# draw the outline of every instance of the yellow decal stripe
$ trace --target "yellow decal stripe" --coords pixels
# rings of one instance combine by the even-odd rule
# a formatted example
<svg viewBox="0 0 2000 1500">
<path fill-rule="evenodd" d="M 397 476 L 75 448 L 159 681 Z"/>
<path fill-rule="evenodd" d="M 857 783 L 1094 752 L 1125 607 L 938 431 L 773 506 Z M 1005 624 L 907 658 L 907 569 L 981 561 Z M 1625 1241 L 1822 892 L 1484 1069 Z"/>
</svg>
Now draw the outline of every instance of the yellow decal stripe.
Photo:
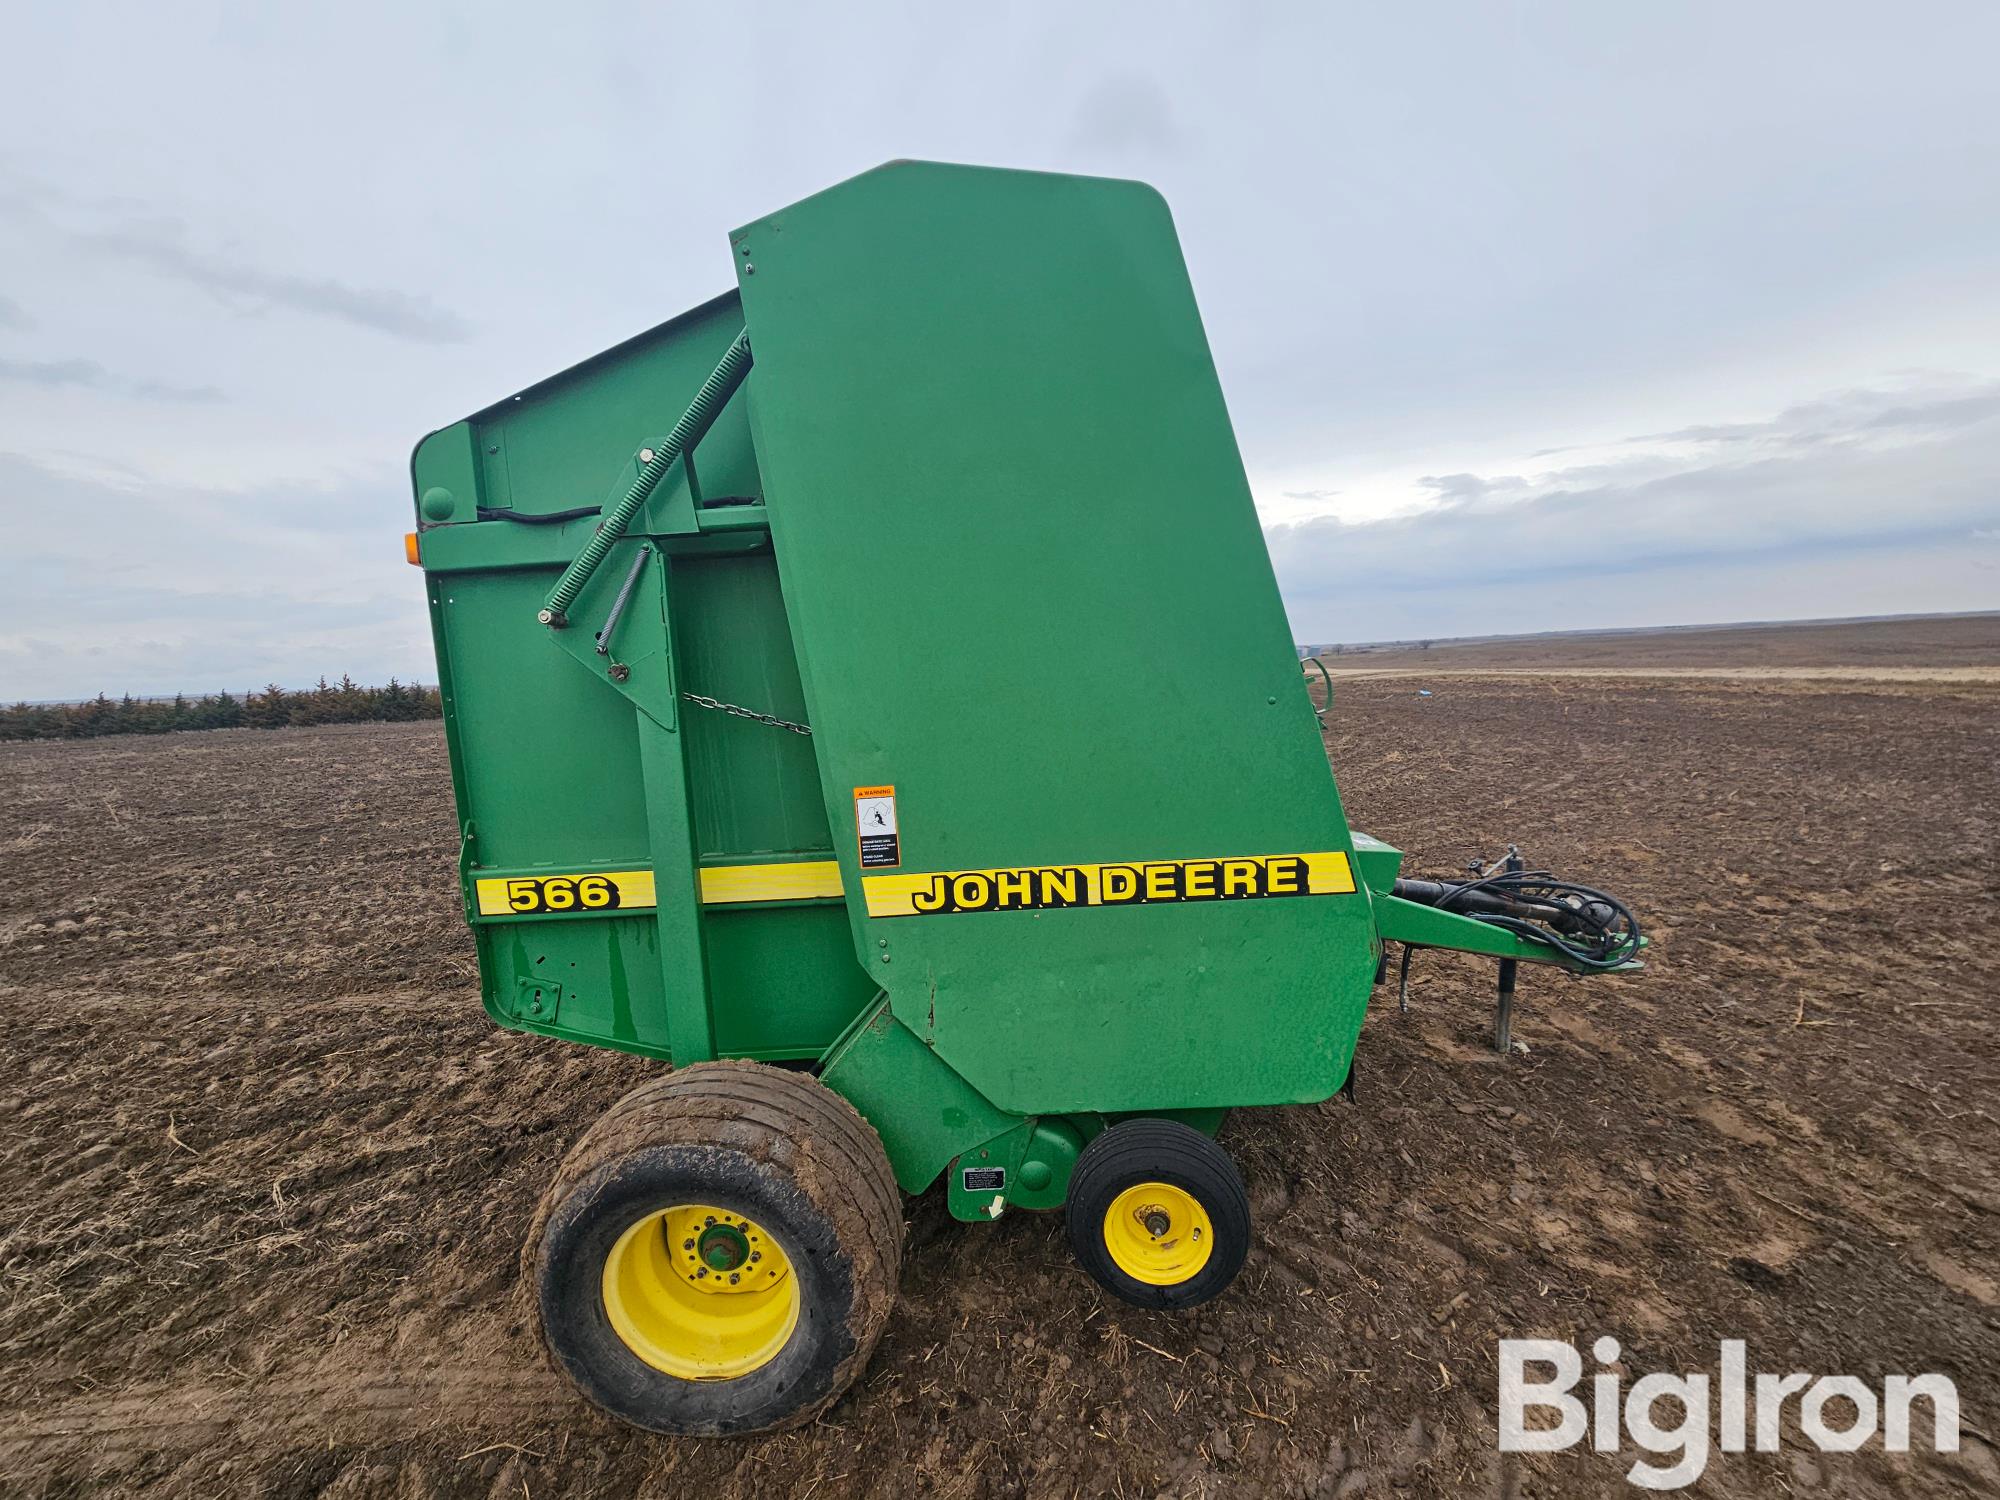
<svg viewBox="0 0 2000 1500">
<path fill-rule="evenodd" d="M 481 878 L 475 882 L 476 908 L 481 916 L 520 916 L 556 914 L 579 911 L 600 914 L 654 908 L 657 900 L 653 871 L 626 871 Z M 702 903 L 715 905 L 839 897 L 843 890 L 838 862 L 820 861 L 705 867 L 699 875 Z"/>
<path fill-rule="evenodd" d="M 598 912 L 653 907 L 656 903 L 654 872 L 648 871 L 569 873 L 514 877 L 479 878 L 475 885 L 477 911 L 484 916 L 539 915 L 575 911 Z"/>
<path fill-rule="evenodd" d="M 1353 893 L 1356 887 L 1346 854 L 1339 851 L 953 871 L 863 876 L 863 886 L 870 917 L 1174 903 Z M 481 878 L 475 882 L 476 908 L 481 916 L 518 916 L 646 910 L 656 905 L 655 880 L 651 870 Z M 844 891 L 839 862 L 829 860 L 704 867 L 698 872 L 704 905 L 839 898 Z"/>
<path fill-rule="evenodd" d="M 754 865 L 704 867 L 699 873 L 703 904 L 717 904 L 838 897 L 844 893 L 839 863 L 835 860 Z"/>
<path fill-rule="evenodd" d="M 1353 893 L 1356 888 L 1347 857 L 1341 850 L 1310 853 L 1242 856 L 1108 864 L 1085 864 L 863 876 L 864 893 L 871 918 L 987 911 L 1037 910 L 1077 906 L 1116 906 Z"/>
</svg>

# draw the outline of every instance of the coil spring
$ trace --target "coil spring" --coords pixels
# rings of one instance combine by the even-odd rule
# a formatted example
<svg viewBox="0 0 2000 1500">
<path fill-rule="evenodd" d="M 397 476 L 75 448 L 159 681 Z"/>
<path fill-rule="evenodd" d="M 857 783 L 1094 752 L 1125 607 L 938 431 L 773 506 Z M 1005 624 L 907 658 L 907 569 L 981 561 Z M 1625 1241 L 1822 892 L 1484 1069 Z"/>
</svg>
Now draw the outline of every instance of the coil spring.
<svg viewBox="0 0 2000 1500">
<path fill-rule="evenodd" d="M 542 616 L 561 620 L 588 580 L 689 441 L 711 424 L 747 371 L 750 361 L 750 348 L 746 329 L 731 345 L 714 371 L 705 379 L 685 413 L 642 466 L 625 496 L 604 517 L 599 527 L 563 574 L 546 601 Z"/>
</svg>

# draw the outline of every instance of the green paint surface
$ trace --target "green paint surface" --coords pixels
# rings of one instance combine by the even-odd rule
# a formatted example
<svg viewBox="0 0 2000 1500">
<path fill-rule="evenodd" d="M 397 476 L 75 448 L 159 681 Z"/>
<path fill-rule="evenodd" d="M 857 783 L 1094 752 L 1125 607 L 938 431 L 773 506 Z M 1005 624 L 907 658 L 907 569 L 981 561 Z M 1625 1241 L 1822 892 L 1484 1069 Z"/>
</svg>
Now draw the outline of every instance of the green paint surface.
<svg viewBox="0 0 2000 1500">
<path fill-rule="evenodd" d="M 1126 182 L 908 163 L 884 167 L 749 225 L 732 236 L 754 357 L 748 409 L 837 852 L 847 868 L 856 950 L 888 989 L 896 1016 L 997 1107 L 1020 1115 L 1323 1099 L 1343 1081 L 1375 965 L 1367 894 L 870 920 L 859 898 L 851 799 L 854 786 L 895 785 L 905 871 L 1352 850 L 1168 209 L 1151 188 Z"/>
</svg>

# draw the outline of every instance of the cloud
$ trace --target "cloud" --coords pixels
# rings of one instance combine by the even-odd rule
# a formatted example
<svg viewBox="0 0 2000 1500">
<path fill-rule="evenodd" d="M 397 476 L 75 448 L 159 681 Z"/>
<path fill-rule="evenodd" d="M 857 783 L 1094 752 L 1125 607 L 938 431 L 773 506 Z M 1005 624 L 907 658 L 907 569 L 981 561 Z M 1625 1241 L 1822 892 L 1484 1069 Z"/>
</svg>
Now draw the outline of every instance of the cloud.
<svg viewBox="0 0 2000 1500">
<path fill-rule="evenodd" d="M 183 221 L 130 198 L 82 193 L 35 179 L 0 157 L 0 217 L 35 225 L 64 245 L 120 259 L 203 290 L 227 306 L 258 312 L 277 308 L 357 326 L 413 342 L 437 344 L 463 343 L 474 332 L 469 321 L 425 296 L 391 289 L 360 287 L 329 277 L 312 277 L 265 269 L 214 251 L 192 247 Z M 8 308 L 19 308 L 0 298 L 0 326 L 6 326 Z"/>
<path fill-rule="evenodd" d="M 1457 474 L 1425 478 L 1422 510 L 1364 524 L 1325 518 L 1270 526 L 1266 535 L 1296 629 L 1314 639 L 1363 639 L 1715 618 L 1690 614 L 1691 582 L 1750 567 L 1757 574 L 1731 618 L 1802 612 L 1834 616 L 1864 612 L 1825 583 L 1894 555 L 1908 609 L 2000 607 L 2000 591 L 1966 550 L 2000 515 L 2000 382 L 1933 382 L 1925 388 L 1846 391 L 1788 409 L 1766 421 L 1695 426 L 1631 440 L 1633 445 L 1682 445 L 1682 452 L 1634 452 L 1616 461 L 1569 465 L 1538 475 Z M 1578 617 L 1584 601 L 1618 618 Z M 1779 595 L 1794 602 L 1766 609 Z"/>
<path fill-rule="evenodd" d="M 33 327 L 33 322 L 19 304 L 8 297 L 0 296 L 0 328 L 16 330 L 26 330 Z"/>
<path fill-rule="evenodd" d="M 1451 509 L 1476 504 L 1499 494 L 1521 489 L 1523 481 L 1514 476 L 1489 478 L 1468 473 L 1459 473 L 1441 476 L 1425 476 L 1417 482 L 1426 491 L 1430 509 Z"/>
<path fill-rule="evenodd" d="M 1171 156 L 1180 152 L 1182 139 L 1169 95 L 1155 80 L 1136 74 L 1117 74 L 1096 82 L 1079 102 L 1072 121 L 1071 142 L 1075 148 L 1088 152 L 1122 153 L 1135 151 L 1156 156 Z"/>
<path fill-rule="evenodd" d="M 458 314 L 436 305 L 427 297 L 386 289 L 358 288 L 330 278 L 314 278 L 269 271 L 187 246 L 180 224 L 171 220 L 133 220 L 116 229 L 74 235 L 75 244 L 142 265 L 204 290 L 228 306 L 259 311 L 273 307 L 347 323 L 414 342 L 438 344 L 462 342 L 471 335 L 471 325 Z"/>
<path fill-rule="evenodd" d="M 51 388 L 72 387 L 145 400 L 180 402 L 211 402 L 223 400 L 223 393 L 214 386 L 189 386 L 114 375 L 95 361 L 81 358 L 53 361 L 24 361 L 0 358 L 0 380 Z"/>
<path fill-rule="evenodd" d="M 429 680 L 435 675 L 420 576 L 403 562 L 397 544 L 407 502 L 396 469 L 330 486 L 286 481 L 241 491 L 173 485 L 125 469 L 76 473 L 0 451 L 0 507 L 7 516 L 8 546 L 0 551 L 0 586 L 12 603 L 9 623 L 0 623 L 0 701 L 76 699 L 96 693 L 150 695 L 246 688 L 272 681 L 294 687 L 346 672 L 361 680 Z"/>
<path fill-rule="evenodd" d="M 1762 446 L 1787 449 L 1869 441 L 1883 434 L 1901 433 L 1914 437 L 1984 422 L 2000 413 L 2000 385 L 1983 385 L 1961 393 L 1935 386 L 1906 397 L 1874 390 L 1851 390 L 1787 408 L 1769 421 L 1698 425 L 1625 439 L 1627 445 L 1664 444 L 1695 444 L 1717 446 Z"/>
</svg>

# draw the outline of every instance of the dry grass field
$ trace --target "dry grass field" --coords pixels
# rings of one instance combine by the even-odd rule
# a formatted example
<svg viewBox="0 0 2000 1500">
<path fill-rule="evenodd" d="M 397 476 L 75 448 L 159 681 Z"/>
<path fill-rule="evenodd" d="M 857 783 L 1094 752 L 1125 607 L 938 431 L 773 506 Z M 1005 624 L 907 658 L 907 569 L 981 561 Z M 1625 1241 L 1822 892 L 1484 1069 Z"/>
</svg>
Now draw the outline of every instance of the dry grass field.
<svg viewBox="0 0 2000 1500">
<path fill-rule="evenodd" d="M 454 838 L 442 734 L 434 723 L 0 746 L 7 879 L 0 887 L 0 1100 L 0 1493 L 327 1496 L 1410 1496 L 1619 1494 L 1631 1455 L 1495 1453 L 1495 1345 L 1500 1336 L 1619 1337 L 1627 1374 L 1712 1368 L 1720 1338 L 1748 1338 L 1753 1369 L 1951 1374 L 1970 1430 L 1958 1455 L 1717 1455 L 1699 1494 L 1910 1496 L 2000 1494 L 2000 1036 L 1998 688 L 1982 682 L 1452 675 L 1437 651 L 1402 675 L 1342 680 L 1326 736 L 1352 822 L 1409 850 L 1413 872 L 1450 872 L 1517 839 L 1534 861 L 1626 895 L 1657 939 L 1646 974 L 1585 984 L 1527 972 L 1510 1059 L 1488 1049 L 1490 966 L 1420 955 L 1407 1016 L 1384 989 L 1363 1033 L 1355 1101 L 1234 1115 L 1221 1135 L 1249 1182 L 1258 1239 L 1236 1288 L 1190 1317 L 1114 1305 L 1069 1260 L 1056 1217 L 1014 1213 L 991 1227 L 951 1222 L 938 1192 L 912 1202 L 901 1302 L 870 1371 L 824 1421 L 774 1439 L 676 1443 L 622 1430 L 585 1409 L 542 1363 L 515 1287 L 520 1238 L 553 1164 L 595 1115 L 658 1065 L 496 1031 L 481 1013 L 454 884 Z M 1908 642 L 1876 666 L 1993 666 L 2000 652 L 1936 655 Z M 1787 645 L 1768 666 L 1805 665 L 1824 642 Z"/>
<path fill-rule="evenodd" d="M 1688 675 L 1772 678 L 2000 682 L 2000 612 L 1970 615 L 1837 621 L 1810 625 L 1738 625 L 1645 632 L 1574 633 L 1557 636 L 1436 643 L 1428 649 L 1407 644 L 1348 652 L 1326 658 L 1331 668 L 1360 671 L 1463 671 L 1605 675 Z"/>
</svg>

